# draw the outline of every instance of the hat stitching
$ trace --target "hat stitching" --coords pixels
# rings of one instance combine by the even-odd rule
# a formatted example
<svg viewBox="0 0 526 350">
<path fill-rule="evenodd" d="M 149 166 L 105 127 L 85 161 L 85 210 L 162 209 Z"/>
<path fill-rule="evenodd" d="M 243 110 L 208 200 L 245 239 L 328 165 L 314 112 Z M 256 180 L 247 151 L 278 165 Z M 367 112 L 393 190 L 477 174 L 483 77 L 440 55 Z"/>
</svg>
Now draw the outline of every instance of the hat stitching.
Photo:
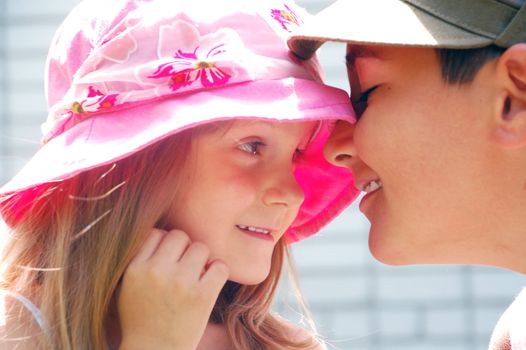
<svg viewBox="0 0 526 350">
<path fill-rule="evenodd" d="M 419 0 L 414 0 L 410 1 L 404 0 L 411 5 L 417 8 L 426 12 L 436 18 L 465 31 L 469 31 L 474 34 L 480 35 L 493 40 L 497 37 L 498 33 L 493 33 L 483 28 L 467 23 L 463 22 L 462 26 L 457 23 L 458 19 L 438 11 L 437 7 L 432 6 Z M 493 3 L 506 8 L 512 9 L 510 6 L 503 3 L 492 1 Z M 514 8 L 513 11 L 517 11 Z"/>
<path fill-rule="evenodd" d="M 502 31 L 495 40 L 496 44 L 502 46 L 507 47 L 517 43 L 526 41 L 526 26 L 524 23 L 526 16 L 526 2 L 525 2 L 508 24 Z"/>
</svg>

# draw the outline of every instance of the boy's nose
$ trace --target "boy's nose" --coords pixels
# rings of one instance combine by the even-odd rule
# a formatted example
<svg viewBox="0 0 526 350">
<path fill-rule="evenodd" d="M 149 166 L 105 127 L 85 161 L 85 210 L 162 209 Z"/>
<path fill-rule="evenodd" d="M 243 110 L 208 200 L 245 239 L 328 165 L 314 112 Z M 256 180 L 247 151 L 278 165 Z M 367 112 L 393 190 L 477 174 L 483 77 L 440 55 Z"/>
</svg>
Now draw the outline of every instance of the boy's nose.
<svg viewBox="0 0 526 350">
<path fill-rule="evenodd" d="M 353 158 L 357 158 L 357 152 L 354 143 L 353 137 L 355 125 L 354 125 L 342 120 L 337 122 L 324 149 L 324 153 L 326 160 L 337 166 L 350 168 Z"/>
</svg>

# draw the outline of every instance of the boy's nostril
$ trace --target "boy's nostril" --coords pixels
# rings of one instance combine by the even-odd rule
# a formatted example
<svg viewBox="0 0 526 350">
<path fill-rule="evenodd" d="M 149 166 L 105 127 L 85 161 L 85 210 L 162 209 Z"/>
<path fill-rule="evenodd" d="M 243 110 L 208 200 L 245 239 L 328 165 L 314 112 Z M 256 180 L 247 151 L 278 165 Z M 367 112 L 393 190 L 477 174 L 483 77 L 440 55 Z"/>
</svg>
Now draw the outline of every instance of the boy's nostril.
<svg viewBox="0 0 526 350">
<path fill-rule="evenodd" d="M 335 161 L 338 162 L 342 162 L 347 160 L 351 158 L 352 158 L 352 156 L 348 154 L 339 154 L 339 155 L 335 157 Z"/>
</svg>

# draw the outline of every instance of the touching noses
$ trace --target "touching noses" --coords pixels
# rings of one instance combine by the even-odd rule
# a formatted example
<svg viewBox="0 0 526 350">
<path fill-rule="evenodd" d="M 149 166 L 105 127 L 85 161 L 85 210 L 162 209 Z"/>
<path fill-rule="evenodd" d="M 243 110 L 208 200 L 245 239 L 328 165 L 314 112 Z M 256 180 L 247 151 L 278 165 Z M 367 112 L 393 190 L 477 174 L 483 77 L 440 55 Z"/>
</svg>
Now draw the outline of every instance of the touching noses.
<svg viewBox="0 0 526 350">
<path fill-rule="evenodd" d="M 268 178 L 269 181 L 264 192 L 263 199 L 264 204 L 268 206 L 281 205 L 290 209 L 299 209 L 304 200 L 304 193 L 296 179 L 292 168 L 284 169 L 278 171 L 272 172 Z"/>
<path fill-rule="evenodd" d="M 357 152 L 354 143 L 354 125 L 344 121 L 338 121 L 330 136 L 324 149 L 325 158 L 334 165 L 342 167 L 350 168 L 353 161 L 353 157 L 356 158 Z"/>
</svg>

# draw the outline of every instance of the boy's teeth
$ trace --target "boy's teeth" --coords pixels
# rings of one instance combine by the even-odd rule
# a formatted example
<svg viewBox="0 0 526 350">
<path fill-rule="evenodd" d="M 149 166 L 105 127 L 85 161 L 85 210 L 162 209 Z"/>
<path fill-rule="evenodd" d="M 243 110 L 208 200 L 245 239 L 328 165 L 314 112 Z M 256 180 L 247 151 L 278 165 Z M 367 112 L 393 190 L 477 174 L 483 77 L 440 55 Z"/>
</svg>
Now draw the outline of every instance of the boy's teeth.
<svg viewBox="0 0 526 350">
<path fill-rule="evenodd" d="M 258 228 L 250 226 L 237 225 L 239 229 L 240 228 L 241 229 L 250 231 L 265 234 L 270 234 L 270 231 L 263 229 Z"/>
<path fill-rule="evenodd" d="M 382 187 L 382 184 L 380 180 L 373 180 L 365 186 L 363 191 L 367 193 L 370 193 L 375 191 Z"/>
</svg>

